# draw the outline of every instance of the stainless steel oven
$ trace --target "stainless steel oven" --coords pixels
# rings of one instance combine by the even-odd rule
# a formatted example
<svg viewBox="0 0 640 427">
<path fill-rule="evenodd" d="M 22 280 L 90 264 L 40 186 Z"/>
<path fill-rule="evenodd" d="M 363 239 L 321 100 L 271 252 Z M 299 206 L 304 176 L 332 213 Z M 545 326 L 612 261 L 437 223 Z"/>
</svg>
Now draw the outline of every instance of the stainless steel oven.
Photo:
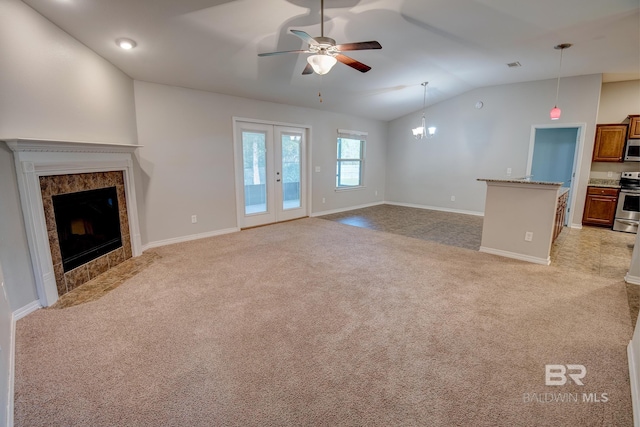
<svg viewBox="0 0 640 427">
<path fill-rule="evenodd" d="M 615 217 L 613 230 L 633 233 L 637 233 L 640 220 L 640 172 L 624 172 L 620 180 L 621 190 L 619 196 Z"/>
</svg>

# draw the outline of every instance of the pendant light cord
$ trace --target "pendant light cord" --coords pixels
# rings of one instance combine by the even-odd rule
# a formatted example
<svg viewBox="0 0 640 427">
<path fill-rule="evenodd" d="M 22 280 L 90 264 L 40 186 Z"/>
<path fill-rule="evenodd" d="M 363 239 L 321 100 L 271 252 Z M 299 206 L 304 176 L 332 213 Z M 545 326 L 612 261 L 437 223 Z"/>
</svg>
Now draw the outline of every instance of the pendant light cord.
<svg viewBox="0 0 640 427">
<path fill-rule="evenodd" d="M 564 47 L 561 47 L 560 50 L 560 56 L 559 69 L 558 73 L 557 86 L 556 97 L 555 106 L 557 106 L 558 99 L 559 95 L 559 88 L 560 80 L 562 65 L 562 59 L 563 55 Z"/>
<path fill-rule="evenodd" d="M 424 86 L 423 103 L 423 117 L 425 117 L 426 113 L 426 94 L 427 86 L 428 82 L 424 82 L 422 85 Z"/>
</svg>

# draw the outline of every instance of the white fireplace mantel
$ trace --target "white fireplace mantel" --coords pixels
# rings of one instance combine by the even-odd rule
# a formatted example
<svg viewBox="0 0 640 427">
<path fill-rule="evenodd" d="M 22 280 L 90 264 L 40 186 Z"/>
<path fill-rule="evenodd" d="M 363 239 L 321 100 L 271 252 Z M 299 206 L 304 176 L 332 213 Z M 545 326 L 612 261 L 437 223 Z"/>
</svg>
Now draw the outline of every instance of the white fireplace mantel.
<svg viewBox="0 0 640 427">
<path fill-rule="evenodd" d="M 142 253 L 135 190 L 132 153 L 141 145 L 72 141 L 59 141 L 36 139 L 17 138 L 3 140 L 14 153 L 17 179 L 29 248 L 39 301 L 42 306 L 49 306 L 57 301 L 58 295 L 50 250 L 39 179 L 41 176 L 116 171 L 123 171 L 129 225 L 133 257 L 138 256 Z"/>
</svg>

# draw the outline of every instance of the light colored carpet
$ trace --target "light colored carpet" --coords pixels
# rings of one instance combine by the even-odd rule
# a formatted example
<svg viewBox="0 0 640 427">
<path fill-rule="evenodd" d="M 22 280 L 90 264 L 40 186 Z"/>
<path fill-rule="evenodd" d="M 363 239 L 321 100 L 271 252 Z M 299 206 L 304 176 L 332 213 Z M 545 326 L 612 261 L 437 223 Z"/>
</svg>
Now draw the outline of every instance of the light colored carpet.
<svg viewBox="0 0 640 427">
<path fill-rule="evenodd" d="M 305 219 L 157 249 L 161 257 L 154 264 L 97 301 L 61 310 L 40 310 L 17 322 L 15 400 L 16 426 L 342 426 L 487 426 L 491 425 L 632 426 L 626 347 L 632 334 L 624 282 L 496 257 L 478 252 L 317 219 Z M 545 386 L 545 364 L 582 364 L 588 369 L 583 385 Z M 525 393 L 560 393 L 578 397 L 580 402 L 548 403 L 525 401 Z M 607 393 L 607 402 L 582 402 L 582 393 Z"/>
</svg>

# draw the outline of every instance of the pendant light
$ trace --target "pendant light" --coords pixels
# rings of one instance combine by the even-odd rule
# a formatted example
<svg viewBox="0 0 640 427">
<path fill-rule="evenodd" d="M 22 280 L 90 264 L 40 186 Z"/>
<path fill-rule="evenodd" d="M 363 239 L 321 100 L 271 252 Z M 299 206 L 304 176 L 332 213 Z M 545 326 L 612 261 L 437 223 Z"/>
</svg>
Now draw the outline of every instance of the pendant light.
<svg viewBox="0 0 640 427">
<path fill-rule="evenodd" d="M 560 77 L 562 68 L 562 64 L 563 50 L 568 48 L 572 46 L 572 44 L 566 43 L 557 45 L 553 48 L 560 51 L 560 59 L 558 75 L 557 83 L 556 100 L 554 106 L 550 112 L 550 120 L 558 120 L 561 115 L 561 109 L 557 107 L 558 100 L 560 81 Z"/>
<path fill-rule="evenodd" d="M 420 126 L 412 129 L 413 136 L 417 140 L 425 139 L 426 138 L 430 138 L 434 136 L 436 131 L 436 127 L 426 127 L 426 122 L 425 118 L 426 110 L 426 93 L 428 81 L 421 84 L 424 88 L 423 101 L 423 112 Z"/>
</svg>

